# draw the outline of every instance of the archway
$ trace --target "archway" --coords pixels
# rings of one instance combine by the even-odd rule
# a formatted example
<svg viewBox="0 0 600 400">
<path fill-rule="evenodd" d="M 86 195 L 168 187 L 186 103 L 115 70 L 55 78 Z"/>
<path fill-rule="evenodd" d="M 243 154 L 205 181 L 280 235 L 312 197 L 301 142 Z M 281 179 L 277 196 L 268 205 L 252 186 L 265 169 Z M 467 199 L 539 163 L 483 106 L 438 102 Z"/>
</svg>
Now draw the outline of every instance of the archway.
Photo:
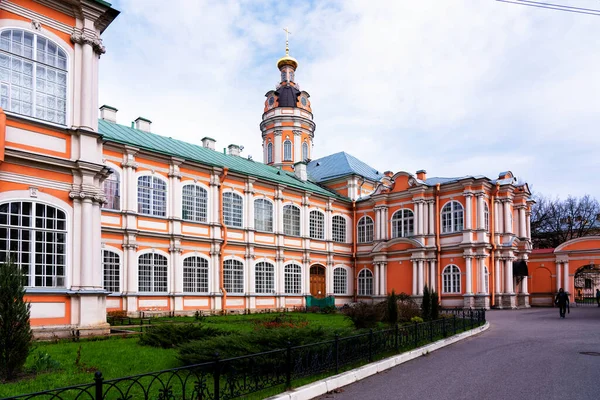
<svg viewBox="0 0 600 400">
<path fill-rule="evenodd" d="M 325 267 L 321 265 L 314 265 L 310 267 L 310 292 L 313 297 L 318 298 L 324 298 L 326 294 L 326 290 L 325 283 L 326 279 L 325 271 Z"/>
<path fill-rule="evenodd" d="M 582 303 L 595 303 L 595 298 L 596 290 L 600 288 L 600 266 L 593 264 L 588 264 L 577 269 L 574 275 L 574 285 L 576 301 Z"/>
</svg>

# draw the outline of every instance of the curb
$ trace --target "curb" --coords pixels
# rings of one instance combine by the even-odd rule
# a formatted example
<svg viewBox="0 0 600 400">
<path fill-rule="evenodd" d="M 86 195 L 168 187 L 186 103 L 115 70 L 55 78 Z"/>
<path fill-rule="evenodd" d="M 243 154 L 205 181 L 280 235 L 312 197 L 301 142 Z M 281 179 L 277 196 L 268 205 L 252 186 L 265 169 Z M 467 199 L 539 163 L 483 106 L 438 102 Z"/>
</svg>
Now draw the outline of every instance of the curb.
<svg viewBox="0 0 600 400">
<path fill-rule="evenodd" d="M 332 376 L 268 398 L 267 400 L 308 400 L 327 393 L 331 391 L 356 382 L 426 354 L 483 332 L 491 327 L 487 321 L 483 326 L 464 332 L 452 337 L 440 340 L 419 348 L 394 356 L 336 375 Z"/>
</svg>

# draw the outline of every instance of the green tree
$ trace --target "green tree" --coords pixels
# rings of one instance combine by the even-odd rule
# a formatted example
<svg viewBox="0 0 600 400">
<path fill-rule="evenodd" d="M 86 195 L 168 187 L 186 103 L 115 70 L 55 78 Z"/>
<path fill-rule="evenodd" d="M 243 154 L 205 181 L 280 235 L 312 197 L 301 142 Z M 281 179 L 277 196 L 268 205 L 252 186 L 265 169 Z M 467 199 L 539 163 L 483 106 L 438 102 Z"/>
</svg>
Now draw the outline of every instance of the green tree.
<svg viewBox="0 0 600 400">
<path fill-rule="evenodd" d="M 431 316 L 431 300 L 430 291 L 427 285 L 425 285 L 423 293 L 422 303 L 421 306 L 422 316 L 423 320 L 429 320 Z"/>
<path fill-rule="evenodd" d="M 393 289 L 391 293 L 387 298 L 387 320 L 390 325 L 392 325 L 398 322 L 398 298 Z"/>
<path fill-rule="evenodd" d="M 437 291 L 432 291 L 431 296 L 431 320 L 435 320 L 439 318 L 439 296 Z"/>
<path fill-rule="evenodd" d="M 9 260 L 0 264 L 0 379 L 7 380 L 13 379 L 22 369 L 30 350 L 32 335 L 30 324 L 30 304 L 24 301 L 25 290 L 23 285 L 24 277 L 18 266 Z"/>
</svg>

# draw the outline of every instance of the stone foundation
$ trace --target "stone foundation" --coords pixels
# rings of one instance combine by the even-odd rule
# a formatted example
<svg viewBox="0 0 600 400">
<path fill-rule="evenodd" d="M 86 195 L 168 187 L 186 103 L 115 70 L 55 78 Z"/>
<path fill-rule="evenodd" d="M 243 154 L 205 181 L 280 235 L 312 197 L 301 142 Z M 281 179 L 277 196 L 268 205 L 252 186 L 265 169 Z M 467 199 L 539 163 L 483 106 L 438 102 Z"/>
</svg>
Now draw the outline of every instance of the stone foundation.
<svg viewBox="0 0 600 400">
<path fill-rule="evenodd" d="M 490 296 L 486 294 L 476 294 L 474 298 L 474 307 L 480 309 L 482 308 L 488 310 L 490 309 Z"/>
<path fill-rule="evenodd" d="M 463 308 L 474 308 L 475 306 L 475 302 L 474 295 L 472 294 L 465 294 L 463 298 Z"/>
<path fill-rule="evenodd" d="M 515 309 L 517 308 L 516 299 L 516 295 L 513 293 L 508 294 L 506 293 L 502 295 L 502 307 L 505 309 Z"/>
<path fill-rule="evenodd" d="M 71 338 L 91 336 L 102 336 L 110 334 L 110 325 L 107 323 L 103 323 L 92 326 L 81 327 L 66 325 L 56 326 L 35 326 L 31 327 L 34 339 L 43 340 L 50 340 L 67 338 Z"/>
<path fill-rule="evenodd" d="M 495 294 L 495 303 L 494 308 L 497 309 L 503 309 L 503 302 L 502 304 L 503 299 L 503 295 L 501 294 Z"/>
<path fill-rule="evenodd" d="M 517 295 L 517 304 L 519 308 L 529 308 L 530 306 L 529 294 L 527 293 L 525 293 L 521 294 L 521 293 Z"/>
</svg>

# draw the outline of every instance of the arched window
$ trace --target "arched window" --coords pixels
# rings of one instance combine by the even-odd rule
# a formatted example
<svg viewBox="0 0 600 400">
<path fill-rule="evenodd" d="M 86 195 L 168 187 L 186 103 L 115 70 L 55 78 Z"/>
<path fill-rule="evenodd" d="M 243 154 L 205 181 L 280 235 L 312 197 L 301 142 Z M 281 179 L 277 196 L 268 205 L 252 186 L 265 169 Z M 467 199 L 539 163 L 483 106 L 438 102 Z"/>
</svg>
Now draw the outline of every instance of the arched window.
<svg viewBox="0 0 600 400">
<path fill-rule="evenodd" d="M 183 291 L 190 293 L 208 293 L 209 271 L 208 261 L 204 258 L 196 256 L 191 256 L 183 260 Z"/>
<path fill-rule="evenodd" d="M 46 204 L 27 201 L 14 201 L 0 204 L 0 263 L 6 262 L 10 259 L 20 267 L 25 279 L 24 285 L 30 287 L 65 287 L 66 261 L 67 221 L 65 212 Z"/>
<path fill-rule="evenodd" d="M 168 267 L 167 258 L 161 254 L 147 253 L 140 256 L 138 260 L 139 278 L 139 292 L 167 292 L 167 281 Z"/>
<path fill-rule="evenodd" d="M 489 208 L 487 203 L 486 202 L 482 203 L 484 204 L 484 229 L 489 232 Z"/>
<path fill-rule="evenodd" d="M 391 222 L 392 226 L 392 238 L 405 237 L 411 237 L 414 233 L 414 215 L 412 210 L 408 209 L 402 209 L 397 211 L 393 214 Z"/>
<path fill-rule="evenodd" d="M 442 274 L 443 278 L 443 293 L 461 293 L 461 279 L 460 272 L 459 268 L 455 265 L 450 265 L 445 267 Z"/>
<path fill-rule="evenodd" d="M 103 191 L 105 195 L 106 199 L 106 203 L 104 203 L 103 208 L 113 210 L 120 210 L 120 177 L 118 172 L 113 169 L 110 169 L 111 173 L 103 182 Z"/>
<path fill-rule="evenodd" d="M 291 205 L 287 205 L 283 207 L 283 227 L 285 235 L 300 236 L 300 210 L 298 207 Z"/>
<path fill-rule="evenodd" d="M 452 201 L 445 204 L 441 211 L 442 223 L 442 233 L 446 233 L 459 232 L 463 230 L 463 207 L 458 201 Z"/>
<path fill-rule="evenodd" d="M 334 269 L 333 274 L 333 284 L 334 294 L 347 294 L 347 269 L 340 267 Z"/>
<path fill-rule="evenodd" d="M 284 269 L 284 289 L 286 294 L 301 294 L 302 270 L 301 265 L 293 264 L 287 264 Z"/>
<path fill-rule="evenodd" d="M 359 220 L 358 225 L 357 234 L 359 243 L 368 243 L 373 241 L 373 233 L 374 227 L 373 220 L 368 216 L 364 216 Z"/>
<path fill-rule="evenodd" d="M 310 218 L 309 223 L 310 233 L 310 237 L 314 239 L 324 239 L 324 214 L 319 211 L 314 210 L 310 212 Z"/>
<path fill-rule="evenodd" d="M 236 260 L 230 259 L 224 261 L 223 278 L 225 290 L 229 293 L 239 294 L 244 292 L 244 285 L 243 262 Z"/>
<path fill-rule="evenodd" d="M 273 162 L 273 145 L 272 143 L 268 143 L 267 148 L 267 163 L 269 164 Z"/>
<path fill-rule="evenodd" d="M 306 142 L 305 141 L 302 145 L 302 160 L 305 161 L 309 158 L 308 149 L 309 151 L 308 143 Z"/>
<path fill-rule="evenodd" d="M 120 292 L 120 256 L 116 253 L 112 251 L 107 250 L 103 250 L 102 267 L 103 265 L 103 286 L 105 290 L 109 292 L 114 293 Z"/>
<path fill-rule="evenodd" d="M 197 185 L 192 184 L 188 184 L 182 187 L 182 219 L 185 220 L 197 222 L 207 222 L 207 190 Z"/>
<path fill-rule="evenodd" d="M 241 196 L 232 192 L 228 192 L 223 194 L 223 217 L 225 225 L 233 227 L 241 228 L 243 225 L 243 200 Z"/>
<path fill-rule="evenodd" d="M 267 293 L 271 294 L 275 292 L 274 285 L 274 265 L 270 263 L 266 262 L 258 262 L 255 267 L 255 293 L 261 293 L 265 294 Z"/>
<path fill-rule="evenodd" d="M 272 232 L 273 230 L 273 204 L 269 201 L 265 199 L 256 199 L 254 202 L 254 226 L 257 231 Z"/>
<path fill-rule="evenodd" d="M 358 276 L 358 295 L 363 296 L 373 295 L 373 275 L 370 270 L 365 268 L 361 270 Z"/>
<path fill-rule="evenodd" d="M 166 195 L 167 189 L 165 181 L 157 177 L 151 176 L 140 176 L 138 179 L 138 213 L 156 216 L 166 216 Z"/>
<path fill-rule="evenodd" d="M 37 34 L 17 29 L 3 30 L 0 36 L 0 105 L 4 110 L 32 117 L 66 126 L 67 92 L 68 73 L 67 60 L 67 54 L 55 43 Z"/>
<path fill-rule="evenodd" d="M 292 142 L 289 140 L 285 140 L 284 143 L 284 161 L 292 161 Z"/>
<path fill-rule="evenodd" d="M 333 241 L 338 242 L 346 242 L 346 221 L 343 216 L 336 215 L 338 216 L 333 216 L 332 221 L 332 237 Z"/>
</svg>

